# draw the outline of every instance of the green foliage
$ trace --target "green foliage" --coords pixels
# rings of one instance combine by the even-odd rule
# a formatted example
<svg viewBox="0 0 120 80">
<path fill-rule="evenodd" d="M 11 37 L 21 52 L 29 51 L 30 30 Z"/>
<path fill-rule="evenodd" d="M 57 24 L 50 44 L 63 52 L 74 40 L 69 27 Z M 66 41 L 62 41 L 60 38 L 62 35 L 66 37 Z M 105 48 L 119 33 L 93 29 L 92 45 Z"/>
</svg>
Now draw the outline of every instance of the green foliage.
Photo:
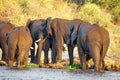
<svg viewBox="0 0 120 80">
<path fill-rule="evenodd" d="M 112 19 L 110 14 L 105 12 L 104 10 L 100 9 L 100 7 L 95 4 L 87 3 L 85 5 L 81 7 L 81 8 L 78 12 L 77 14 L 76 12 L 76 18 L 79 18 L 88 22 L 93 23 L 97 23 L 102 26 L 111 26 L 112 25 L 111 21 Z"/>
<path fill-rule="evenodd" d="M 68 65 L 68 67 L 66 67 L 70 70 L 74 70 L 83 68 L 82 67 L 82 65 L 78 63 L 74 63 L 73 65 Z"/>
<path fill-rule="evenodd" d="M 20 5 L 20 6 L 24 7 L 28 7 L 28 0 L 18 0 Z"/>
<path fill-rule="evenodd" d="M 103 8 L 109 10 L 109 11 L 113 16 L 114 19 L 116 19 L 120 20 L 120 1 L 118 0 L 88 0 L 89 2 L 94 3 L 101 6 Z"/>
<path fill-rule="evenodd" d="M 37 68 L 39 66 L 36 64 L 30 63 L 29 62 L 28 67 Z"/>
</svg>

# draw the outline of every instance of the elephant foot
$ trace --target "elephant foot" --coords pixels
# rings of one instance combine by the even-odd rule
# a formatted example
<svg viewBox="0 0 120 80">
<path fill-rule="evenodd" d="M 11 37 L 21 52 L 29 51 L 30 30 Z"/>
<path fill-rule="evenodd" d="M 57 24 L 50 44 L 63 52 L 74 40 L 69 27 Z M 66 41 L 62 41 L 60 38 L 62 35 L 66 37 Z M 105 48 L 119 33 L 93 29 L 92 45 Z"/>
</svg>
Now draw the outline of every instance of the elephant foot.
<svg viewBox="0 0 120 80">
<path fill-rule="evenodd" d="M 55 64 L 56 62 L 56 60 L 52 60 L 52 64 Z"/>
<path fill-rule="evenodd" d="M 101 68 L 100 73 L 104 73 L 104 70 L 102 69 Z"/>
<path fill-rule="evenodd" d="M 17 65 L 17 69 L 20 69 L 22 67 L 18 66 Z"/>
<path fill-rule="evenodd" d="M 49 64 L 49 60 L 45 60 L 44 63 L 45 64 Z"/>
<path fill-rule="evenodd" d="M 50 63 L 48 62 L 44 62 L 45 65 Z"/>
<path fill-rule="evenodd" d="M 1 60 L 0 62 L 0 66 L 7 66 L 7 63 L 6 62 Z"/>
<path fill-rule="evenodd" d="M 82 68 L 83 71 L 87 70 L 87 66 L 85 65 L 83 65 Z"/>
<path fill-rule="evenodd" d="M 82 67 L 82 70 L 85 71 L 88 69 L 86 67 Z"/>
<path fill-rule="evenodd" d="M 70 62 L 69 65 L 73 65 L 73 62 Z"/>
<path fill-rule="evenodd" d="M 35 61 L 33 60 L 31 60 L 30 63 L 35 63 Z"/>
</svg>

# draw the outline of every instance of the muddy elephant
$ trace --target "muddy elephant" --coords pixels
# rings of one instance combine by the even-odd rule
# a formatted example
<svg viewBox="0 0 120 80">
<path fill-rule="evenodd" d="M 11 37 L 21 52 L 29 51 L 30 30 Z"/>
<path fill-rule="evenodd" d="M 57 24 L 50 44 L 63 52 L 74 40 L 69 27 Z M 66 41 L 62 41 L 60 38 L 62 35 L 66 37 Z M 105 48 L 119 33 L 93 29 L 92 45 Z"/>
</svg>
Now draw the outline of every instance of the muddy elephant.
<svg viewBox="0 0 120 80">
<path fill-rule="evenodd" d="M 46 23 L 48 26 L 39 25 L 46 28 L 47 29 L 49 29 L 46 31 L 50 31 L 47 33 L 50 34 L 52 37 L 52 39 L 54 43 L 52 45 L 53 50 L 54 49 L 52 52 L 53 55 L 52 60 L 53 63 L 56 63 L 56 60 L 59 61 L 62 59 L 62 48 L 63 44 L 67 44 L 68 34 L 68 30 L 69 32 L 70 25 L 75 24 L 77 25 L 84 22 L 84 21 L 77 19 L 72 20 L 62 19 L 58 18 L 52 19 L 50 17 L 46 19 L 45 21 L 48 19 L 50 20 L 49 24 L 47 23 Z M 71 56 L 73 52 L 73 49 L 70 49 L 68 50 L 70 54 L 68 55 Z M 70 46 L 69 44 L 68 47 Z"/>
<path fill-rule="evenodd" d="M 49 63 L 48 54 L 49 48 L 53 49 L 52 48 L 52 39 L 50 35 L 48 35 L 47 31 L 48 33 L 48 29 L 47 28 L 43 28 L 45 27 L 43 26 L 48 26 L 47 23 L 49 24 L 49 19 L 48 19 L 45 21 L 44 19 L 40 19 L 38 20 L 28 20 L 27 25 L 27 26 L 29 29 L 32 36 L 33 42 L 32 47 L 33 45 L 33 49 L 31 51 L 31 62 L 34 63 L 41 64 L 41 60 L 40 62 L 41 58 L 41 53 L 43 49 L 44 53 L 44 63 L 47 64 Z M 35 43 L 37 43 L 38 47 L 36 54 L 35 56 Z M 42 25 L 43 27 L 41 27 L 38 25 Z"/>
<path fill-rule="evenodd" d="M 6 34 L 7 38 L 7 42 L 6 40 L 8 47 L 8 65 L 11 69 L 12 68 L 15 66 L 18 68 L 20 68 L 21 65 L 24 65 L 24 67 L 27 67 L 28 59 L 29 51 L 32 44 L 32 38 L 28 28 L 21 27 L 17 27 L 13 29 Z"/>
<path fill-rule="evenodd" d="M 14 25 L 8 22 L 0 22 L 0 47 L 2 51 L 2 60 L 7 62 L 7 58 L 8 48 L 6 41 L 6 33 L 9 32 L 13 27 L 14 29 Z"/>
<path fill-rule="evenodd" d="M 82 65 L 82 69 L 85 70 L 87 69 L 87 61 L 91 58 L 93 59 L 94 65 L 94 70 L 98 72 L 102 72 L 104 69 L 104 59 L 108 49 L 110 41 L 109 34 L 109 32 L 105 29 L 104 28 L 99 26 L 96 24 L 94 24 L 90 26 L 84 26 L 84 24 L 82 23 L 79 25 L 75 25 L 71 26 L 71 28 L 70 32 L 71 30 L 70 41 L 71 39 L 70 43 L 71 45 L 75 45 L 75 43 L 77 44 L 79 56 L 80 57 L 80 61 Z"/>
</svg>

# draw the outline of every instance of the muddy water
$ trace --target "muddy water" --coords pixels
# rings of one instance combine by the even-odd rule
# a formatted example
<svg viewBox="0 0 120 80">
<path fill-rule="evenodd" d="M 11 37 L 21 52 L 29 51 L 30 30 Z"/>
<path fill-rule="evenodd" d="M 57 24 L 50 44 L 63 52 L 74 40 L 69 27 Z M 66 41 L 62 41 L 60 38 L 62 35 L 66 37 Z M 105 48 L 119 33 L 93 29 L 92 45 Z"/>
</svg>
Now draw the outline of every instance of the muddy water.
<svg viewBox="0 0 120 80">
<path fill-rule="evenodd" d="M 14 69 L 10 70 L 9 68 L 9 70 L 5 67 L 0 67 L 0 80 L 120 80 L 120 72 L 115 72 L 105 71 L 105 73 L 99 74 L 95 74 L 93 71 L 89 72 L 81 72 L 81 70 L 75 71 L 74 72 L 72 71 L 67 70 L 53 69 L 37 68 L 30 68 L 26 70 L 12 70 Z"/>
</svg>

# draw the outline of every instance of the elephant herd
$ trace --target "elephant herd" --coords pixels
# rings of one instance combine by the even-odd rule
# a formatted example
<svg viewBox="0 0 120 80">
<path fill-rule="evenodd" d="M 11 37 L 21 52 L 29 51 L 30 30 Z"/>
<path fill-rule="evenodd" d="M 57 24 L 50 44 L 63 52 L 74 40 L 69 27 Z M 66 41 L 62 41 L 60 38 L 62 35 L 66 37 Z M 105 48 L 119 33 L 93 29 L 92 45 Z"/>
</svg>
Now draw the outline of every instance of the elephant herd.
<svg viewBox="0 0 120 80">
<path fill-rule="evenodd" d="M 70 60 L 69 63 L 71 66 L 74 62 L 73 59 L 73 55 L 74 47 L 77 46 L 78 48 L 78 52 L 80 60 L 80 62 L 82 65 L 82 70 L 86 70 L 87 68 L 87 61 L 92 58 L 94 63 L 94 70 L 98 72 L 103 72 L 104 68 L 104 59 L 108 49 L 110 41 L 109 34 L 109 32 L 105 29 L 96 24 L 91 24 L 86 22 L 79 19 L 70 20 L 57 18 L 53 19 L 51 19 L 51 17 L 46 18 L 48 19 L 30 20 L 30 18 L 27 22 L 25 27 L 16 27 L 10 23 L 4 22 L 0 22 L 0 47 L 2 50 L 2 60 L 6 61 L 8 64 L 8 66 L 12 68 L 12 67 L 17 66 L 18 69 L 22 64 L 26 67 L 27 67 L 29 52 L 30 49 L 30 56 L 31 60 L 30 61 L 31 63 L 35 63 L 39 65 L 41 64 L 41 52 L 44 51 L 44 64 L 48 64 L 49 63 L 48 54 L 49 49 L 51 49 L 51 56 L 52 62 L 53 64 L 62 60 L 62 53 L 63 45 L 66 44 L 68 48 L 69 60 Z M 38 46 L 36 54 L 35 52 L 35 42 Z"/>
</svg>

